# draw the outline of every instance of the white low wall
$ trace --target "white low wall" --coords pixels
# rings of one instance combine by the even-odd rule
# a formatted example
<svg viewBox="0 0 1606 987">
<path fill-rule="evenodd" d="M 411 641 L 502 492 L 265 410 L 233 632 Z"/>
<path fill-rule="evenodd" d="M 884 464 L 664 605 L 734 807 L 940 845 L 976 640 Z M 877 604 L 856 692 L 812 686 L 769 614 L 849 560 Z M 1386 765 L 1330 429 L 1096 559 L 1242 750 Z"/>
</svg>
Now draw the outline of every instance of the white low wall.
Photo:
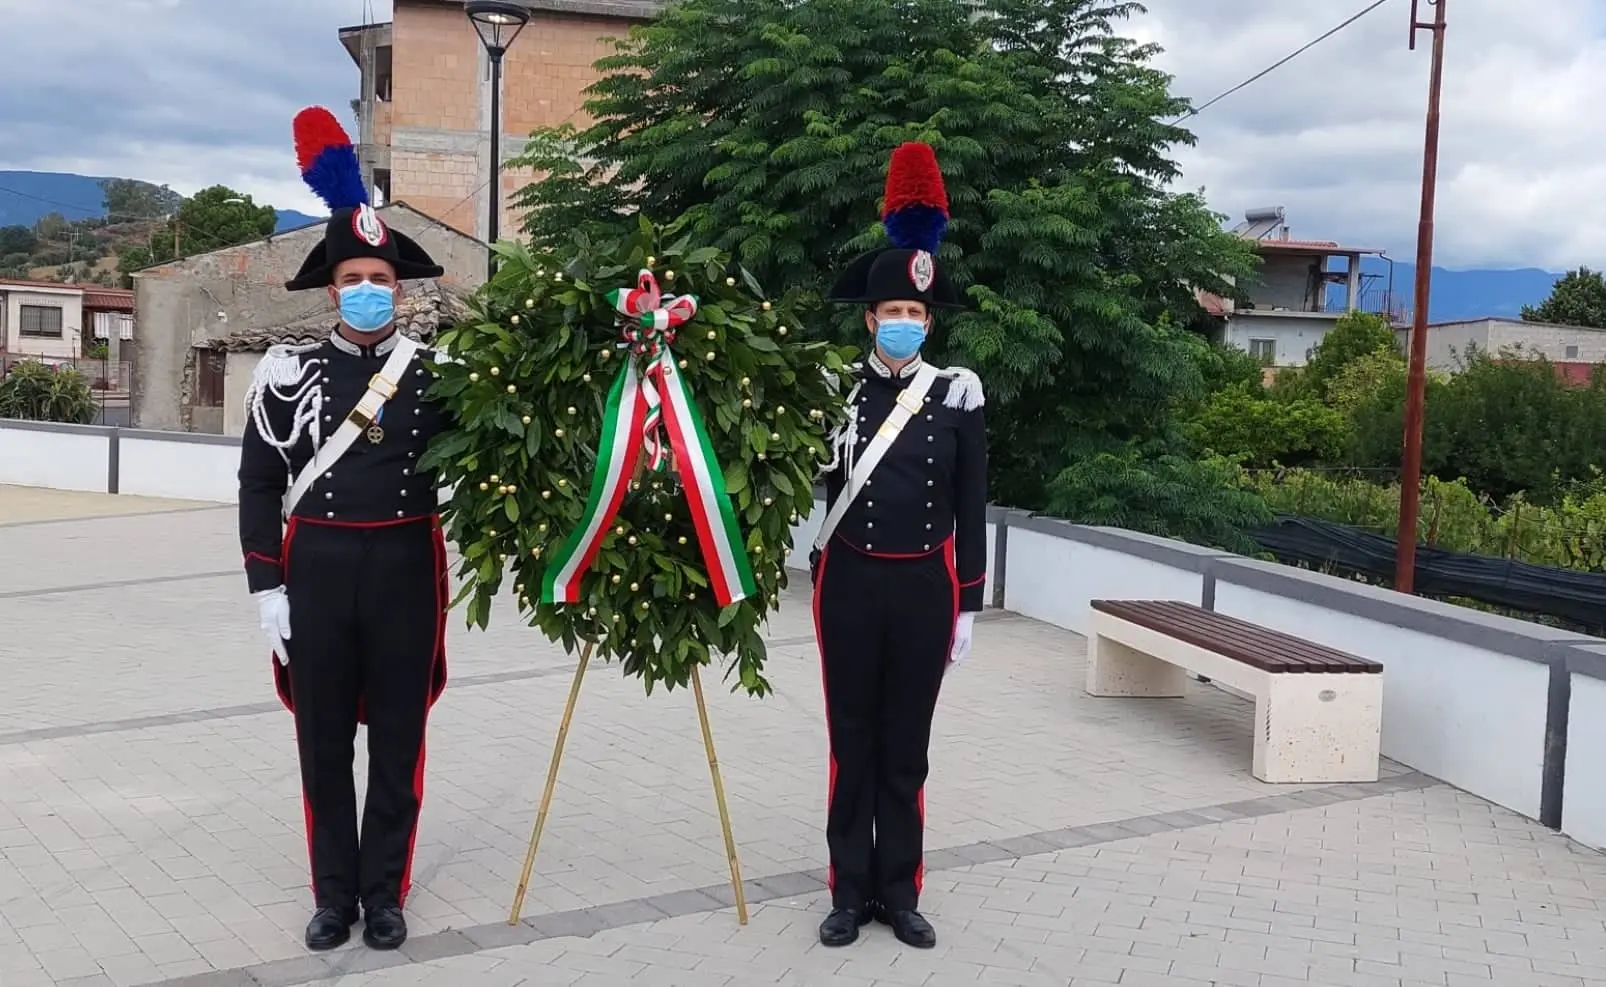
<svg viewBox="0 0 1606 987">
<path fill-rule="evenodd" d="M 1574 648 L 1568 662 L 1568 714 L 1565 735 L 1565 798 L 1562 808 L 1561 830 L 1576 840 L 1598 850 L 1606 849 L 1606 644 Z"/>
<path fill-rule="evenodd" d="M 106 491 L 109 472 L 109 430 L 104 428 L 58 426 L 34 427 L 27 423 L 0 422 L 0 483 L 78 491 Z"/>
<path fill-rule="evenodd" d="M 1205 565 L 1222 553 L 1159 538 L 1111 529 L 1073 525 L 1057 519 L 1027 517 L 1016 513 L 1007 522 L 1005 561 L 1006 609 L 1085 635 L 1090 602 L 1095 599 L 1177 600 L 1198 604 L 1204 599 Z"/>
<path fill-rule="evenodd" d="M 1267 563 L 1232 561 L 1215 568 L 1215 610 L 1382 663 L 1385 668 L 1382 751 L 1386 756 L 1536 819 L 1540 815 L 1551 668 L 1539 658 L 1550 641 L 1583 639 L 1536 625 L 1487 615 L 1354 582 Z M 1494 633 L 1453 638 L 1412 627 L 1436 619 L 1443 622 L 1463 621 Z"/>
<path fill-rule="evenodd" d="M 1557 828 L 1592 847 L 1606 848 L 1606 641 L 1167 540 L 1112 529 L 1094 528 L 994 508 L 989 511 L 988 603 L 1082 634 L 1092 599 L 1170 599 L 1190 602 L 1384 663 L 1385 687 L 1382 749 L 1385 756 Z M 0 483 L 231 503 L 237 498 L 238 438 L 0 421 Z M 789 566 L 802 571 L 825 510 L 820 500 L 795 531 Z M 1070 677 L 1047 688 L 1080 688 Z"/>
<path fill-rule="evenodd" d="M 160 433 L 128 432 L 119 439 L 119 493 L 230 503 L 237 501 L 238 484 L 239 441 L 174 442 Z"/>
<path fill-rule="evenodd" d="M 240 439 L 232 437 L 91 426 L 74 426 L 0 420 L 0 484 L 95 492 L 105 492 L 232 504 L 237 500 Z"/>
</svg>

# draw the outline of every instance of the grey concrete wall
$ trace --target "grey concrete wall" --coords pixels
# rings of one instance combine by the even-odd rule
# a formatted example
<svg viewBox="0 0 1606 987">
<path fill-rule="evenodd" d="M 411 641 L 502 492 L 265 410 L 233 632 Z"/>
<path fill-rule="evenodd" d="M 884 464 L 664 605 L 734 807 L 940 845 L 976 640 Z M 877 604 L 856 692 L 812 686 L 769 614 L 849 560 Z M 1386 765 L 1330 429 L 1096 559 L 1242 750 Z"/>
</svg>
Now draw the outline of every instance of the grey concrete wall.
<svg viewBox="0 0 1606 987">
<path fill-rule="evenodd" d="M 1491 321 L 1489 325 L 1490 349 L 1497 352 L 1500 348 L 1521 346 L 1524 351 L 1542 355 L 1552 362 L 1571 361 L 1593 363 L 1606 363 L 1606 331 L 1582 327 L 1546 324 Z M 1576 347 L 1576 351 L 1569 356 L 1567 347 Z"/>
<path fill-rule="evenodd" d="M 287 292 L 283 284 L 296 273 L 305 257 L 324 234 L 322 224 L 149 269 L 135 274 L 137 324 L 135 345 L 141 370 L 131 396 L 133 421 L 139 428 L 186 431 L 197 428 L 187 407 L 194 348 L 241 330 L 286 324 L 331 311 L 327 295 L 323 291 Z M 380 209 L 388 224 L 418 241 L 447 270 L 443 281 L 469 291 L 483 283 L 487 251 L 482 244 L 408 209 L 395 205 Z M 210 430 L 222 429 L 221 416 Z"/>
<path fill-rule="evenodd" d="M 1254 276 L 1254 283 L 1250 287 L 1250 295 L 1256 309 L 1283 308 L 1305 312 L 1321 299 L 1313 299 L 1310 288 L 1312 268 L 1320 268 L 1323 258 L 1306 256 L 1282 256 L 1263 254 L 1261 266 Z M 1317 303 L 1316 311 L 1322 307 Z"/>
</svg>

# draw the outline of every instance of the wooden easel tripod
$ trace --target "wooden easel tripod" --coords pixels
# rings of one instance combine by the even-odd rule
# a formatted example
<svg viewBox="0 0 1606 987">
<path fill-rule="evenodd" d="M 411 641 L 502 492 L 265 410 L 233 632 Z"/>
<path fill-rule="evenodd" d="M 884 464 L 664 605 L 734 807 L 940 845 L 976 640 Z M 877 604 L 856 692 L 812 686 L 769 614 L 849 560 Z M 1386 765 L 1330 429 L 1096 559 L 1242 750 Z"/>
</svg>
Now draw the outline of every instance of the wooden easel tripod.
<svg viewBox="0 0 1606 987">
<path fill-rule="evenodd" d="M 509 926 L 518 924 L 537 852 L 550 807 L 570 725 L 594 645 L 588 641 L 582 648 L 557 734 L 544 790 L 508 921 Z M 721 773 L 717 759 L 698 666 L 693 664 L 690 675 L 722 829 L 739 925 L 747 925 L 748 911 Z"/>
</svg>

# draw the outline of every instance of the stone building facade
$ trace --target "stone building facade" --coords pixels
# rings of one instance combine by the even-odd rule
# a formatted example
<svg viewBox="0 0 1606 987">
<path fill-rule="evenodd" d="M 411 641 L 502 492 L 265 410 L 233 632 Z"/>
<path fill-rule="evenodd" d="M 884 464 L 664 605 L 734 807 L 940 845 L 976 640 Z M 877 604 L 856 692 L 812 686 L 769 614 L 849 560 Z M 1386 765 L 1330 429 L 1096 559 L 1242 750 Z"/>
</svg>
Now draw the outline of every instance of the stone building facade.
<svg viewBox="0 0 1606 987">
<path fill-rule="evenodd" d="M 491 178 L 489 61 L 460 0 L 395 0 L 391 22 L 342 29 L 339 38 L 359 68 L 361 81 L 357 106 L 359 154 L 371 189 L 384 201 L 404 200 L 449 225 L 483 239 L 487 236 Z M 502 60 L 503 161 L 521 154 L 530 131 L 567 122 L 584 127 L 584 90 L 599 77 L 592 64 L 615 50 L 610 39 L 624 37 L 632 25 L 648 20 L 662 8 L 659 0 L 524 0 L 533 17 Z M 533 177 L 527 170 L 504 169 L 500 186 L 502 235 L 516 232 L 519 219 L 506 203 Z"/>
<path fill-rule="evenodd" d="M 131 423 L 138 428 L 222 433 L 231 419 L 225 413 L 230 397 L 244 392 L 239 373 L 248 374 L 254 361 L 230 360 L 225 341 L 262 328 L 295 326 L 327 317 L 332 309 L 326 291 L 288 292 L 284 286 L 325 232 L 324 222 L 135 272 L 135 344 L 140 368 L 131 395 Z M 457 295 L 471 293 L 484 282 L 488 257 L 485 245 L 401 201 L 379 209 L 387 224 L 418 241 L 446 271 L 439 285 Z M 431 290 L 432 285 L 406 281 L 404 291 Z"/>
</svg>

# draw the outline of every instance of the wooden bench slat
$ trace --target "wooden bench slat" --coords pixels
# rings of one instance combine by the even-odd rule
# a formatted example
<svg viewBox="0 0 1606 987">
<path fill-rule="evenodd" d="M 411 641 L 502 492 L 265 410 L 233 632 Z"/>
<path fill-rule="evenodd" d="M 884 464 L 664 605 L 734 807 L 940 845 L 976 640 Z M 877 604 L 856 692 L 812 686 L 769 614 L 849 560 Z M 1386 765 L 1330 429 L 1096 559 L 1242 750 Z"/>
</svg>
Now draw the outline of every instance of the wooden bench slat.
<svg viewBox="0 0 1606 987">
<path fill-rule="evenodd" d="M 1292 673 L 1319 672 L 1380 673 L 1381 664 L 1228 616 L 1176 601 L 1133 601 L 1142 603 L 1135 614 L 1144 625 L 1160 631 L 1180 626 L 1190 628 L 1197 645 L 1214 648 L 1254 666 Z"/>
<path fill-rule="evenodd" d="M 1231 617 L 1175 601 L 1131 601 L 1140 604 L 1132 609 L 1136 621 L 1157 630 L 1188 632 L 1193 643 L 1218 650 L 1252 666 L 1285 673 L 1322 672 L 1364 672 L 1372 668 L 1382 671 L 1378 664 Z"/>
<path fill-rule="evenodd" d="M 1361 672 L 1370 662 L 1297 638 L 1226 616 L 1199 609 L 1184 613 L 1186 623 L 1199 629 L 1203 634 L 1215 638 L 1224 646 L 1286 664 L 1289 672 Z M 1169 610 L 1160 612 L 1170 615 Z"/>
<path fill-rule="evenodd" d="M 1180 601 L 1132 600 L 1095 600 L 1090 602 L 1094 609 L 1179 638 L 1197 646 L 1210 649 L 1251 666 L 1272 673 L 1382 673 L 1382 664 Z"/>
</svg>

